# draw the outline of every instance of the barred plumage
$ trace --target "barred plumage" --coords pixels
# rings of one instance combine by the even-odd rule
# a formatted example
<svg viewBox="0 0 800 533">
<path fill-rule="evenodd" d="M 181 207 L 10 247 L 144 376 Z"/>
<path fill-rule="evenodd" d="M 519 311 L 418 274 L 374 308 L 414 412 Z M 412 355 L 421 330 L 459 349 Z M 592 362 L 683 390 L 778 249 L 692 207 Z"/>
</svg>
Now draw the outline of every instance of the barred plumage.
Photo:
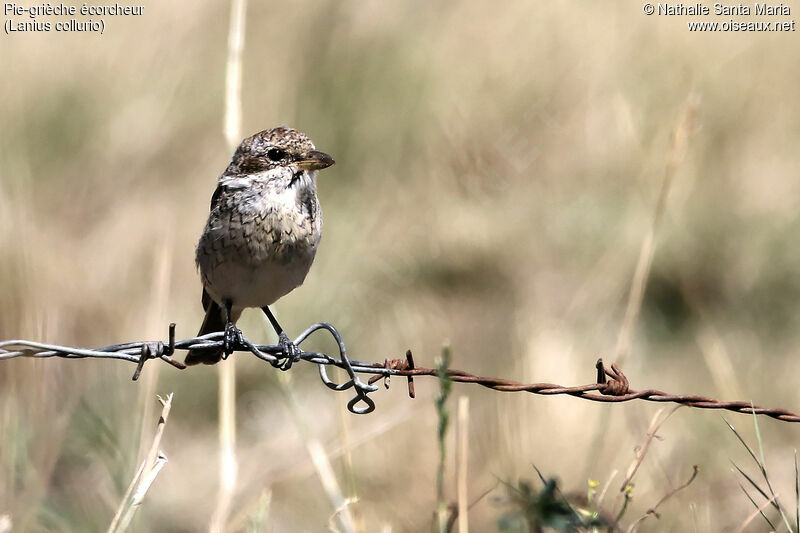
<svg viewBox="0 0 800 533">
<path fill-rule="evenodd" d="M 288 340 L 267 307 L 298 286 L 302 284 L 314 259 L 321 236 L 322 219 L 316 188 L 316 172 L 335 163 L 330 156 L 316 150 L 312 142 L 302 133 L 285 126 L 260 132 L 242 141 L 225 172 L 221 176 L 212 198 L 210 214 L 196 251 L 196 261 L 202 277 L 206 315 L 200 334 L 218 331 L 229 321 L 234 323 L 245 307 L 261 307 L 267 315 L 284 343 Z M 212 364 L 218 361 L 222 354 L 197 351 L 187 354 L 186 364 L 204 363 Z M 227 305 L 230 317 L 222 315 Z"/>
</svg>

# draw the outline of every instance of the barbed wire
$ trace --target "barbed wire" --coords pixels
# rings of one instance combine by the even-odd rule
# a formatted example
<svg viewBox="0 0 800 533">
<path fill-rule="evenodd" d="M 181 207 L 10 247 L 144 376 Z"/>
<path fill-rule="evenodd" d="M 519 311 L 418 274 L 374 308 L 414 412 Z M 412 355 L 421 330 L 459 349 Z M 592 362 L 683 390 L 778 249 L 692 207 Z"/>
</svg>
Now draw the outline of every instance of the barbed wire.
<svg viewBox="0 0 800 533">
<path fill-rule="evenodd" d="M 501 392 L 526 392 L 542 395 L 567 395 L 597 402 L 615 403 L 636 400 L 664 403 L 674 403 L 696 408 L 725 410 L 746 414 L 764 415 L 784 422 L 800 422 L 800 415 L 784 409 L 761 407 L 746 401 L 722 401 L 699 395 L 677 395 L 654 389 L 638 391 L 631 389 L 628 379 L 615 363 L 608 369 L 599 358 L 596 364 L 596 382 L 588 385 L 568 387 L 550 383 L 522 383 L 506 379 L 477 376 L 463 370 L 447 369 L 447 376 L 454 382 L 475 384 Z M 384 386 L 388 389 L 392 376 L 407 378 L 409 397 L 415 398 L 414 378 L 420 376 L 437 376 L 437 369 L 416 367 L 410 349 L 403 359 L 387 359 L 382 362 L 368 363 L 349 359 L 341 334 L 329 323 L 317 323 L 305 330 L 293 343 L 299 348 L 314 332 L 327 332 L 336 340 L 339 358 L 320 352 L 302 350 L 296 359 L 317 365 L 321 380 L 329 388 L 335 391 L 354 389 L 356 394 L 347 404 L 348 410 L 356 414 L 366 414 L 375 410 L 375 403 L 368 395 L 378 390 L 377 381 L 384 379 Z M 21 340 L 0 341 L 0 360 L 22 357 L 46 358 L 57 357 L 70 359 L 91 358 L 118 359 L 137 364 L 132 380 L 137 380 L 147 360 L 159 359 L 179 369 L 185 369 L 185 365 L 172 357 L 177 350 L 218 350 L 224 347 L 223 332 L 218 332 L 179 341 L 175 341 L 175 323 L 169 325 L 168 342 L 145 341 L 114 345 L 96 349 L 85 349 Z M 287 359 L 279 345 L 254 345 L 242 335 L 232 346 L 234 352 L 248 352 L 277 368 L 283 367 Z M 345 370 L 348 380 L 338 384 L 328 376 L 327 369 L 330 365 Z M 359 374 L 371 374 L 366 383 L 360 379 Z"/>
</svg>

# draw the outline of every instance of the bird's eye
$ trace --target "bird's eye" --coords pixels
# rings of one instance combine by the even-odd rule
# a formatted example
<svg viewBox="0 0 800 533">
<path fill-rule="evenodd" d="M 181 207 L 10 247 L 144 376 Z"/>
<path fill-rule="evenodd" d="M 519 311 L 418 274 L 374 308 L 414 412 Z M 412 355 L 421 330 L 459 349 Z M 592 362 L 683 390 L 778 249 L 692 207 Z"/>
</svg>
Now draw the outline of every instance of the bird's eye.
<svg viewBox="0 0 800 533">
<path fill-rule="evenodd" d="M 270 160 L 275 161 L 280 161 L 286 157 L 286 152 L 279 149 L 274 148 L 267 151 L 267 156 Z"/>
</svg>

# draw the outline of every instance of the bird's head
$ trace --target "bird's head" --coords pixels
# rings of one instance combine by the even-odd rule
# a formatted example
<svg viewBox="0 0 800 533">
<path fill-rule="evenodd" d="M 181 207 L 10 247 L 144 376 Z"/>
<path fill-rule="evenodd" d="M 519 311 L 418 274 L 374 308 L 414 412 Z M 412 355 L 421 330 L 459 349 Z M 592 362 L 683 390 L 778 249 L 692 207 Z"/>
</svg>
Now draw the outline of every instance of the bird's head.
<svg viewBox="0 0 800 533">
<path fill-rule="evenodd" d="M 302 132 L 285 126 L 281 126 L 259 132 L 243 140 L 237 149 L 225 174 L 244 174 L 251 175 L 264 174 L 264 178 L 275 188 L 286 188 L 307 185 L 313 182 L 318 170 L 331 166 L 335 162 L 331 156 L 316 149 L 311 140 Z"/>
</svg>

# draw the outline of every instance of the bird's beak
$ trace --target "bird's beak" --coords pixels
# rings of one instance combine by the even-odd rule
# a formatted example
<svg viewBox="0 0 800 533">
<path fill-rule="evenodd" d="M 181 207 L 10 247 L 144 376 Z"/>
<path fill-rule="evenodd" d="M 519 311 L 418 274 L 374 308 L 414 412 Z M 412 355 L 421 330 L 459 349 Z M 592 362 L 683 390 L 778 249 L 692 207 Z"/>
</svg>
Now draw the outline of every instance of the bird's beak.
<svg viewBox="0 0 800 533">
<path fill-rule="evenodd" d="M 334 159 L 329 155 L 323 152 L 314 150 L 307 153 L 303 159 L 294 163 L 299 169 L 309 171 L 320 170 L 329 167 L 335 163 Z"/>
</svg>

